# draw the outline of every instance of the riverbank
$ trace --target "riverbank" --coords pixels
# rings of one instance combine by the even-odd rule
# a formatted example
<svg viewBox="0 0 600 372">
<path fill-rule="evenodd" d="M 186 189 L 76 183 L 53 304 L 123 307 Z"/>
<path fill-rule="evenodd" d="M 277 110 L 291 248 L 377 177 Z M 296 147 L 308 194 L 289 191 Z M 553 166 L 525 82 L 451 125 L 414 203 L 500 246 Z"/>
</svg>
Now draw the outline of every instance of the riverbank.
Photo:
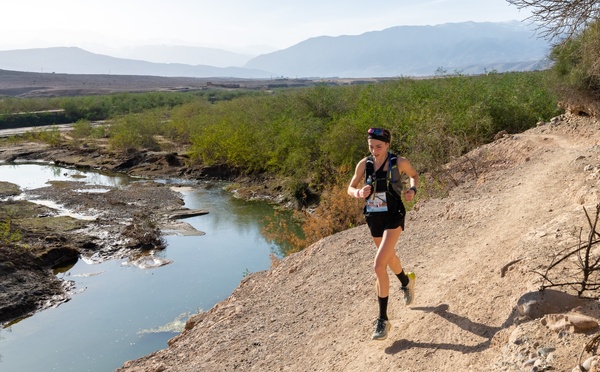
<svg viewBox="0 0 600 372">
<path fill-rule="evenodd" d="M 12 199 L 21 192 L 16 185 L 0 181 L 0 197 L 5 200 L 0 207 L 0 215 L 4 216 L 2 222 L 9 216 L 12 230 L 18 231 L 19 237 L 12 242 L 5 235 L 3 247 L 0 251 L 0 287 L 4 289 L 0 294 L 0 323 L 4 325 L 70 299 L 71 284 L 59 281 L 53 273 L 53 269 L 72 265 L 80 256 L 99 261 L 117 258 L 129 258 L 130 261 L 155 249 L 161 249 L 159 235 L 152 244 L 142 242 L 131 232 L 136 230 L 134 221 L 152 216 L 159 230 L 177 231 L 180 235 L 203 234 L 181 220 L 187 216 L 207 212 L 184 209 L 182 195 L 169 185 L 151 180 L 180 179 L 197 182 L 234 177 L 220 168 L 196 169 L 186 165 L 186 156 L 175 152 L 161 153 L 144 151 L 126 154 L 111 153 L 100 147 L 93 149 L 82 146 L 55 146 L 34 142 L 4 143 L 0 151 L 0 161 L 6 163 L 44 161 L 68 168 L 91 169 L 109 173 L 122 173 L 149 180 L 145 182 L 136 182 L 124 188 L 104 187 L 108 192 L 96 193 L 80 192 L 87 187 L 78 179 L 51 183 L 45 187 L 28 191 L 28 197 L 48 200 L 64 207 L 75 213 L 85 215 L 94 210 L 94 218 L 90 220 L 81 220 L 65 216 L 57 217 L 55 210 L 41 205 Z M 240 194 L 266 198 L 277 197 L 252 191 L 261 188 L 248 181 L 248 189 Z"/>
</svg>

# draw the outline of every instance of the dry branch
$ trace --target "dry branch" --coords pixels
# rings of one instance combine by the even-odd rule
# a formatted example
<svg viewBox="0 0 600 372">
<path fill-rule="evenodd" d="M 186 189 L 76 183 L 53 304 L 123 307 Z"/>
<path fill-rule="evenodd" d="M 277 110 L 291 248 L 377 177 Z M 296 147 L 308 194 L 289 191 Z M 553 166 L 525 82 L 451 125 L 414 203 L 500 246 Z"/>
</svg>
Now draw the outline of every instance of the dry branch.
<svg viewBox="0 0 600 372">
<path fill-rule="evenodd" d="M 579 241 L 573 250 L 571 247 L 567 253 L 561 252 L 554 256 L 551 263 L 547 267 L 544 273 L 534 272 L 542 277 L 542 281 L 541 290 L 552 287 L 571 287 L 576 289 L 580 298 L 584 293 L 595 292 L 600 289 L 600 256 L 594 257 L 592 249 L 600 240 L 596 239 L 599 235 L 596 230 L 598 222 L 600 218 L 600 204 L 597 204 L 595 218 L 591 218 L 587 210 L 583 207 L 590 229 L 590 231 L 586 240 L 582 240 L 582 229 L 580 229 Z M 576 280 L 567 280 L 564 276 L 564 271 L 559 271 L 559 276 L 562 280 L 554 280 L 551 274 L 558 266 L 574 256 L 577 258 L 577 271 Z M 598 298 L 597 293 L 593 297 Z"/>
<path fill-rule="evenodd" d="M 519 9 L 529 8 L 533 14 L 526 19 L 537 25 L 541 35 L 545 38 L 552 40 L 556 40 L 560 38 L 571 38 L 580 32 L 592 22 L 599 19 L 600 11 L 600 2 L 593 0 L 507 0 L 510 4 L 514 5 Z"/>
</svg>

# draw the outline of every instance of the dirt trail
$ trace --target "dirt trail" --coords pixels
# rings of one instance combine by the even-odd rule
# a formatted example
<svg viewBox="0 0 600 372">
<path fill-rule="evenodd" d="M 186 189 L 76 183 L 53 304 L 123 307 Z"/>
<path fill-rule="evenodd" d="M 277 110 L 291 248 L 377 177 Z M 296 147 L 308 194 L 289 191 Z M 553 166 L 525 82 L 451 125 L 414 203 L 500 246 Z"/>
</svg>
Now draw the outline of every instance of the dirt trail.
<svg viewBox="0 0 600 372">
<path fill-rule="evenodd" d="M 370 340 L 377 309 L 372 268 L 374 248 L 364 225 L 324 239 L 305 250 L 282 261 L 270 271 L 254 274 L 245 279 L 231 297 L 188 322 L 188 330 L 170 341 L 170 347 L 138 360 L 126 363 L 119 371 L 381 371 L 509 371 L 532 370 L 526 362 L 544 346 L 555 350 L 539 363 L 561 371 L 569 371 L 575 366 L 583 344 L 591 338 L 589 334 L 558 334 L 547 329 L 537 320 L 522 319 L 514 309 L 521 295 L 539 288 L 540 276 L 532 272 L 546 266 L 554 254 L 575 242 L 579 228 L 588 228 L 582 206 L 591 211 L 600 200 L 597 190 L 600 161 L 600 127 L 596 121 L 570 118 L 557 123 L 541 126 L 519 135 L 507 136 L 472 152 L 449 167 L 460 184 L 454 188 L 449 197 L 421 202 L 409 213 L 406 230 L 398 243 L 397 250 L 406 269 L 417 272 L 416 302 L 409 308 L 402 305 L 398 284 L 391 289 L 389 314 L 393 327 L 386 341 L 376 342 Z M 600 318 L 597 302 L 592 301 L 576 311 Z"/>
</svg>

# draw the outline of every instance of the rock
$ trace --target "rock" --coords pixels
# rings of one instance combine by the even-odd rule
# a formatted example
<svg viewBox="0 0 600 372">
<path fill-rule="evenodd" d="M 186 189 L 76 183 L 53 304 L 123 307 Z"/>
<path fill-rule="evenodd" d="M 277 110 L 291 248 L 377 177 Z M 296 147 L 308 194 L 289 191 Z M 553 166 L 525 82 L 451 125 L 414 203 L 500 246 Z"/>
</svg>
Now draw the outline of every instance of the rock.
<svg viewBox="0 0 600 372">
<path fill-rule="evenodd" d="M 600 356 L 592 356 L 584 361 L 581 365 L 581 366 L 585 371 L 592 372 L 592 371 L 597 372 L 598 370 L 598 364 L 600 360 Z"/>
<path fill-rule="evenodd" d="M 555 348 L 551 347 L 544 347 L 546 348 L 541 348 L 537 350 L 538 355 L 539 355 L 545 358 L 546 357 L 551 353 L 556 350 Z"/>
<path fill-rule="evenodd" d="M 80 246 L 81 249 L 90 250 L 94 250 L 98 249 L 98 245 L 94 242 L 90 240 L 83 242 Z"/>
<path fill-rule="evenodd" d="M 533 367 L 538 369 L 538 370 L 543 367 L 544 363 L 544 360 L 542 359 L 536 359 L 533 365 Z"/>
<path fill-rule="evenodd" d="M 538 359 L 537 358 L 533 358 L 528 360 L 527 360 L 523 363 L 523 367 L 525 367 L 534 366 L 534 365 Z"/>
<path fill-rule="evenodd" d="M 495 141 L 502 138 L 507 137 L 509 135 L 507 131 L 505 130 L 503 130 L 499 132 L 494 136 L 494 139 Z"/>
<path fill-rule="evenodd" d="M 177 219 L 181 219 L 208 214 L 209 212 L 205 210 L 195 209 L 180 209 L 182 210 L 178 210 L 170 212 L 168 219 L 173 220 Z"/>
<path fill-rule="evenodd" d="M 525 336 L 525 333 L 521 327 L 516 327 L 511 333 L 508 340 L 510 344 L 519 345 L 523 344 L 523 340 Z"/>
<path fill-rule="evenodd" d="M 545 289 L 547 290 L 525 293 L 517 302 L 517 310 L 521 316 L 525 316 L 531 319 L 537 319 L 542 317 L 547 314 L 560 313 L 569 311 L 582 304 L 583 300 L 575 296 L 560 291 Z"/>
<path fill-rule="evenodd" d="M 165 258 L 157 257 L 151 254 L 152 255 L 145 255 L 134 260 L 130 262 L 132 264 L 137 267 L 141 269 L 151 269 L 160 267 L 166 265 L 170 264 L 174 261 Z"/>
<path fill-rule="evenodd" d="M 579 314 L 547 314 L 541 320 L 542 324 L 552 330 L 557 332 L 564 331 L 571 333 L 582 332 L 593 329 L 598 327 L 598 323 L 596 319 L 591 317 Z"/>
<path fill-rule="evenodd" d="M 589 372 L 600 372 L 600 357 L 596 356 L 595 356 L 591 358 L 592 360 L 590 363 L 590 365 Z"/>
<path fill-rule="evenodd" d="M 79 251 L 76 249 L 69 246 L 62 246 L 58 247 L 54 247 L 49 249 L 38 256 L 41 261 L 42 265 L 48 267 L 53 268 L 71 265 L 77 262 L 79 257 Z"/>
</svg>

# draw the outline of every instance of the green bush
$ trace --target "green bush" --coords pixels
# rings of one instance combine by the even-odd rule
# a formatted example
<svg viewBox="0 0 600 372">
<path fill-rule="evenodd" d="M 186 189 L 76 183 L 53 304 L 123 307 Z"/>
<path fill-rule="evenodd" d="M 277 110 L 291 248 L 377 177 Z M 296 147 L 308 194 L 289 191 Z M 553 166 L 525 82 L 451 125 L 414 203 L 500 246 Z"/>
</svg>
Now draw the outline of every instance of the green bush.
<svg viewBox="0 0 600 372">
<path fill-rule="evenodd" d="M 134 93 L 119 93 L 104 95 L 98 95 L 67 97 L 39 98 L 14 98 L 10 97 L 0 98 L 0 127 L 8 127 L 36 126 L 54 124 L 72 123 L 82 119 L 92 121 L 109 119 L 116 116 L 142 112 L 158 108 L 172 108 L 187 103 L 199 100 L 209 103 L 209 96 L 213 95 L 219 100 L 229 100 L 235 97 L 257 93 L 241 92 L 233 92 L 215 93 L 211 91 L 197 93 L 193 92 L 156 92 Z M 50 110 L 62 110 L 58 112 L 41 112 Z"/>
<path fill-rule="evenodd" d="M 492 140 L 494 135 L 500 131 L 519 132 L 534 126 L 539 120 L 548 119 L 558 114 L 557 100 L 552 91 L 552 82 L 547 71 L 524 73 L 490 74 L 483 76 L 455 76 L 424 80 L 405 79 L 363 86 L 316 87 L 282 91 L 271 97 L 247 97 L 217 104 L 207 108 L 181 106 L 177 112 L 188 112 L 185 121 L 190 132 L 190 154 L 193 160 L 208 164 L 226 164 L 247 173 L 267 172 L 307 182 L 313 187 L 323 188 L 339 169 L 352 169 L 358 160 L 367 153 L 365 134 L 369 127 L 376 126 L 390 128 L 393 137 L 392 151 L 415 160 L 417 168 L 421 171 L 434 170 L 451 159 Z"/>
<path fill-rule="evenodd" d="M 46 143 L 52 146 L 56 146 L 60 145 L 62 141 L 61 136 L 61 132 L 56 126 L 52 126 L 47 128 L 29 131 L 25 133 L 22 137 L 27 140 L 38 141 Z"/>
<path fill-rule="evenodd" d="M 91 124 L 89 120 L 80 119 L 74 124 L 72 129 L 71 131 L 71 135 L 76 138 L 83 138 L 88 137 L 92 135 L 92 131 L 93 129 Z"/>
<path fill-rule="evenodd" d="M 194 135 L 195 122 L 201 122 L 207 120 L 211 115 L 212 106 L 208 101 L 202 100 L 195 100 L 186 104 L 174 107 L 171 111 L 169 121 L 165 123 L 164 127 L 165 137 L 183 144 L 189 144 L 192 135 Z"/>
<path fill-rule="evenodd" d="M 551 74 L 547 71 L 520 73 L 491 73 L 480 76 L 447 76 L 430 79 L 413 79 L 405 78 L 372 84 L 335 86 L 320 85 L 312 87 L 281 89 L 272 94 L 255 93 L 223 95 L 211 103 L 207 92 L 192 94 L 153 93 L 65 98 L 51 102 L 64 108 L 69 114 L 84 119 L 75 123 L 74 136 L 109 137 L 109 143 L 115 149 L 123 151 L 134 149 L 159 149 L 158 135 L 188 147 L 191 161 L 202 165 L 223 165 L 245 174 L 266 174 L 288 180 L 289 185 L 305 185 L 311 191 L 320 192 L 331 186 L 341 172 L 351 173 L 359 159 L 367 154 L 366 132 L 369 127 L 387 127 L 392 133 L 392 151 L 411 160 L 419 172 L 435 172 L 440 166 L 478 146 L 492 140 L 495 134 L 503 130 L 513 133 L 530 128 L 540 120 L 547 120 L 559 113 Z M 112 125 L 92 126 L 90 120 L 100 116 L 113 116 Z M 0 104 L 16 108 L 17 102 L 9 100 Z"/>
<path fill-rule="evenodd" d="M 122 151 L 137 150 L 141 149 L 158 150 L 159 148 L 154 136 L 161 134 L 161 117 L 160 112 L 155 111 L 151 111 L 141 114 L 131 114 L 117 118 L 109 128 L 109 143 L 113 149 Z"/>
<path fill-rule="evenodd" d="M 22 237 L 20 231 L 15 228 L 10 217 L 8 217 L 3 220 L 0 220 L 0 242 L 4 244 L 15 243 L 20 242 Z"/>
<path fill-rule="evenodd" d="M 348 208 L 344 189 L 358 161 L 368 153 L 366 134 L 368 127 L 386 127 L 392 132 L 392 151 L 409 159 L 420 174 L 428 172 L 435 178 L 422 181 L 421 189 L 444 183 L 435 179 L 444 164 L 493 139 L 494 135 L 503 130 L 514 133 L 533 127 L 539 120 L 548 120 L 559 113 L 553 75 L 550 71 L 519 73 L 491 73 L 480 76 L 446 76 L 429 79 L 400 79 L 371 84 L 281 89 L 272 94 L 224 94 L 213 101 L 206 93 L 193 95 L 147 94 L 132 94 L 71 98 L 53 102 L 78 119 L 73 132 L 75 136 L 107 137 L 112 148 L 121 151 L 145 149 L 159 150 L 158 135 L 187 147 L 191 162 L 201 165 L 220 165 L 240 173 L 268 177 L 284 187 L 302 205 L 321 197 L 322 208 L 315 212 L 320 222 L 307 215 L 305 227 L 317 234 L 306 234 L 308 241 L 357 223 L 356 218 L 338 220 L 336 215 Z M 51 142 L 60 140 L 60 133 L 55 129 L 27 134 Z M 90 119 L 111 116 L 111 125 L 91 126 Z M 19 105 L 10 101 L 11 111 Z"/>
<path fill-rule="evenodd" d="M 589 92 L 596 96 L 600 95 L 600 66 L 598 62 L 600 59 L 600 21 L 596 21 L 591 24 L 582 32 L 573 38 L 569 39 L 554 47 L 551 53 L 551 59 L 554 61 L 553 70 L 565 86 L 578 90 Z"/>
</svg>

